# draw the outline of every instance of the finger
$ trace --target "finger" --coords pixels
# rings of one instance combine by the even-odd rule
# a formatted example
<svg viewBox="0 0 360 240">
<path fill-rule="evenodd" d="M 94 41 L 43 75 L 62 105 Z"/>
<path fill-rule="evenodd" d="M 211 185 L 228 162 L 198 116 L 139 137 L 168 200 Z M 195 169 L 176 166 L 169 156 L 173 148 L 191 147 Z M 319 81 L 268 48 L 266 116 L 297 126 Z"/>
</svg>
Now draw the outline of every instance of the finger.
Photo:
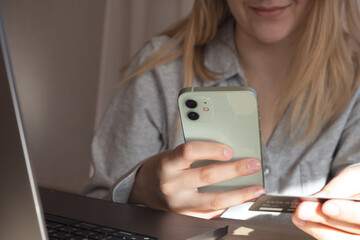
<svg viewBox="0 0 360 240">
<path fill-rule="evenodd" d="M 194 142 L 189 142 L 181 145 L 176 148 L 170 153 L 169 160 L 164 167 L 174 170 L 180 170 L 189 168 L 191 163 L 197 160 L 209 160 L 226 161 L 231 159 L 233 154 L 231 149 L 225 145 L 213 142 L 202 142 L 192 141 Z"/>
<path fill-rule="evenodd" d="M 356 235 L 339 230 L 319 223 L 307 221 L 302 221 L 304 220 L 300 219 L 295 215 L 293 215 L 292 220 L 295 225 L 305 232 L 311 235 L 315 238 L 321 240 L 337 240 L 341 239 L 354 240 L 359 240 L 360 238 L 358 235 Z"/>
<path fill-rule="evenodd" d="M 351 223 L 357 223 L 357 227 L 360 229 L 360 204 L 359 202 L 340 200 L 328 200 L 323 204 L 322 208 L 322 212 L 326 215 L 336 220 Z M 360 230 L 359 231 L 360 234 Z"/>
<path fill-rule="evenodd" d="M 322 206 L 320 203 L 310 202 L 304 202 L 299 205 L 295 214 L 299 219 L 306 221 L 310 221 L 316 223 L 320 223 L 327 226 L 347 232 L 355 234 L 360 234 L 360 225 L 356 224 L 352 222 L 335 219 L 326 215 L 322 212 Z M 351 221 L 353 220 L 348 219 Z"/>
<path fill-rule="evenodd" d="M 356 197 L 354 196 L 360 193 L 360 184 L 353 184 L 356 182 L 360 182 L 360 166 L 355 166 L 357 167 L 350 167 L 346 168 L 343 170 L 326 185 L 319 193 L 315 194 L 317 196 L 323 196 L 344 197 Z"/>
<path fill-rule="evenodd" d="M 253 174 L 257 172 L 261 169 L 261 165 L 259 161 L 252 158 L 230 162 L 215 164 L 213 164 L 203 167 L 192 169 L 188 171 L 184 172 L 182 184 L 186 184 L 195 188 L 201 187 L 231 179 L 242 176 Z"/>
<path fill-rule="evenodd" d="M 259 197 L 260 196 L 265 193 L 264 187 L 259 186 L 254 186 L 242 189 L 224 192 L 208 192 L 198 193 L 196 200 L 192 201 L 189 206 L 190 209 L 209 210 L 215 211 L 220 210 L 226 209 L 233 206 L 241 204 Z"/>
</svg>

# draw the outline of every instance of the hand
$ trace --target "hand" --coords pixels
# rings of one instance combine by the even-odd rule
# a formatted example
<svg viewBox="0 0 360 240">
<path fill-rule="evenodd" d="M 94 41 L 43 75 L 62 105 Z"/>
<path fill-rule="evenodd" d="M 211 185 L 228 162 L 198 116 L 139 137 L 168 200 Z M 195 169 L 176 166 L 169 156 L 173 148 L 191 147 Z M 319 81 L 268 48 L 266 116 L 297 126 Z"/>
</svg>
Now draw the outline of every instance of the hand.
<svg viewBox="0 0 360 240">
<path fill-rule="evenodd" d="M 246 159 L 220 164 L 214 164 L 203 167 L 195 168 L 190 168 L 191 163 L 195 161 L 204 159 L 208 160 L 229 161 L 232 157 L 232 153 L 231 149 L 221 144 L 208 142 L 189 142 L 179 146 L 173 150 L 166 151 L 152 157 L 145 162 L 138 172 L 132 191 L 130 198 L 130 202 L 144 204 L 152 208 L 160 209 L 203 218 L 212 218 L 220 216 L 228 207 L 240 204 L 260 196 L 265 192 L 262 186 L 253 186 L 245 189 L 213 193 L 214 192 L 199 193 L 197 188 L 215 183 L 234 178 L 239 176 L 253 174 L 261 169 L 260 163 L 255 159 Z"/>
<path fill-rule="evenodd" d="M 335 239 L 360 239 L 360 202 L 344 200 L 329 200 L 322 204 L 313 202 L 304 202 L 299 205 L 293 217 L 293 222 L 301 229 L 317 239 L 324 239 L 328 240 Z M 350 167 L 343 170 L 318 193 L 315 195 L 326 197 L 360 198 L 360 166 L 357 167 Z"/>
</svg>

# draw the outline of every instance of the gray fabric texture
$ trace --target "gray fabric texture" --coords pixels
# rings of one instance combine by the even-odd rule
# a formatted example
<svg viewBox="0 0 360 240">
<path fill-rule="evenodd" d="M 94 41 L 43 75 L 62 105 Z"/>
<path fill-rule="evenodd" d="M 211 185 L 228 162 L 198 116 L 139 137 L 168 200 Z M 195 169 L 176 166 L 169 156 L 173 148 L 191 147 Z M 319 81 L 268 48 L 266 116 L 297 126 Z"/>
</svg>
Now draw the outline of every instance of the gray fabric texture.
<svg viewBox="0 0 360 240">
<path fill-rule="evenodd" d="M 184 71 L 183 58 L 154 69 L 134 79 L 115 97 L 104 116 L 100 125 L 95 134 L 92 147 L 94 173 L 83 192 L 89 196 L 100 198 L 108 198 L 118 202 L 127 202 L 138 169 L 145 160 L 162 151 L 174 148 L 184 142 L 181 132 L 178 119 L 177 96 L 184 83 Z M 281 134 L 287 120 L 287 112 L 280 121 L 267 145 L 263 145 L 263 164 L 266 192 L 270 194 L 307 195 L 317 192 L 340 170 L 345 167 L 360 163 L 360 117 L 359 90 L 357 90 L 352 99 L 342 114 L 327 130 L 322 132 L 313 142 L 296 143 L 301 133 L 305 130 L 303 125 L 294 139 L 289 139 L 288 134 L 281 138 Z M 247 85 L 235 53 L 234 36 L 234 23 L 230 21 L 219 30 L 218 37 L 210 43 L 204 56 L 205 65 L 211 70 L 219 73 L 219 80 L 211 82 L 205 81 L 197 77 L 193 86 L 243 86 Z M 152 53 L 158 49 L 169 39 L 165 36 L 160 36 L 152 39 L 142 50 L 133 62 L 127 73 L 131 72 Z M 282 218 L 278 216 L 270 216 L 269 219 L 275 221 Z M 281 220 L 289 222 L 289 214 Z"/>
</svg>

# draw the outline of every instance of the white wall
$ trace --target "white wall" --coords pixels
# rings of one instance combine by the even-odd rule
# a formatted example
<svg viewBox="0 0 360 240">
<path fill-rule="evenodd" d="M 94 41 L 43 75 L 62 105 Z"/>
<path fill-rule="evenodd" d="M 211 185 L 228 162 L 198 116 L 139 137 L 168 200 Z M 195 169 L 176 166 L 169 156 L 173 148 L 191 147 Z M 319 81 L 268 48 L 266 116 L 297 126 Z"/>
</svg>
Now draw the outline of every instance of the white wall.
<svg viewBox="0 0 360 240">
<path fill-rule="evenodd" d="M 15 75 L 20 97 L 30 153 L 40 185 L 79 193 L 88 177 L 91 155 L 91 141 L 95 127 L 110 100 L 109 93 L 118 80 L 119 69 L 138 49 L 148 38 L 186 14 L 189 10 L 194 0 L 5 0 L 0 0 L 0 4 L 3 14 Z"/>
<path fill-rule="evenodd" d="M 25 130 L 27 134 L 29 149 L 34 165 L 38 180 L 41 185 L 78 192 L 82 187 L 89 174 L 89 165 L 91 157 L 90 146 L 94 124 L 101 51 L 105 2 L 101 0 L 30 0 L 1 0 L 0 2 L 4 17 L 5 26 L 8 37 L 8 41 L 25 122 Z"/>
<path fill-rule="evenodd" d="M 178 20 L 186 16 L 189 12 L 193 4 L 193 0 L 108 0 L 107 2 L 103 44 L 101 70 L 99 86 L 96 125 L 98 124 L 107 106 L 111 99 L 113 86 L 119 81 L 119 66 L 124 66 L 128 61 L 143 45 L 146 41 L 156 34 L 162 31 Z"/>
</svg>

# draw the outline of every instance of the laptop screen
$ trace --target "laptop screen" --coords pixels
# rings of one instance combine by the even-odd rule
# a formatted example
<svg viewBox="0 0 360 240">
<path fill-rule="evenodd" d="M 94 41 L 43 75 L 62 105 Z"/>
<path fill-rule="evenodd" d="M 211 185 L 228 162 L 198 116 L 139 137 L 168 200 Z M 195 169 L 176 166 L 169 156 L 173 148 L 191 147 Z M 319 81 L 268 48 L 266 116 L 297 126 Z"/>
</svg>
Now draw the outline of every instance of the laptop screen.
<svg viewBox="0 0 360 240">
<path fill-rule="evenodd" d="M 6 40 L 4 28 L 1 16 L 0 17 L 0 39 L 1 43 L 0 54 L 0 160 L 1 164 L 0 169 L 0 187 L 1 191 L 0 206 L 0 239 L 47 239 L 43 222 L 36 185 L 32 175 L 31 167 L 27 151 L 18 103 L 15 85 Z"/>
</svg>

